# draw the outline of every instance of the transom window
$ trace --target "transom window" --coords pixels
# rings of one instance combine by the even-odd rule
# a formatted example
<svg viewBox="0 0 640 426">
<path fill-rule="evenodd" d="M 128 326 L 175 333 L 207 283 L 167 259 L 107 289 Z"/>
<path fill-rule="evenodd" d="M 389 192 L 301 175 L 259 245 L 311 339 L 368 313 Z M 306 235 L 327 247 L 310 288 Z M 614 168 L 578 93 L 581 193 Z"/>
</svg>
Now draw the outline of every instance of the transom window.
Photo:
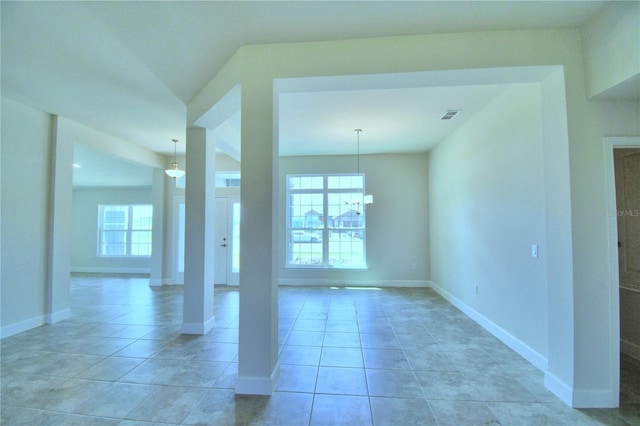
<svg viewBox="0 0 640 426">
<path fill-rule="evenodd" d="M 365 179 L 363 174 L 329 174 L 325 175 L 287 175 L 287 220 L 286 238 L 287 242 L 287 267 L 312 268 L 366 268 L 365 241 L 365 214 L 363 206 L 363 199 L 365 191 Z"/>
<path fill-rule="evenodd" d="M 112 256 L 123 257 L 149 257 L 152 253 L 152 228 L 153 210 L 152 205 L 99 205 L 99 224 L 98 255 L 106 257 Z"/>
</svg>

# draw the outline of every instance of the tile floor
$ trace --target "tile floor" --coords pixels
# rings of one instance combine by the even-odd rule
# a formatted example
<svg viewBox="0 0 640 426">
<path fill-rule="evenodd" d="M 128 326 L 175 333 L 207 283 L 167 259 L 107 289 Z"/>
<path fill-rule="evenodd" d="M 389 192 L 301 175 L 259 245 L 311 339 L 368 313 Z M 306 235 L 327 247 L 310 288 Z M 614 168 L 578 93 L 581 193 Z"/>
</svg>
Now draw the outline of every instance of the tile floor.
<svg viewBox="0 0 640 426">
<path fill-rule="evenodd" d="M 216 328 L 204 336 L 180 336 L 182 292 L 179 287 L 148 288 L 148 279 L 127 277 L 73 276 L 70 292 L 74 318 L 4 339 L 1 343 L 1 424 L 6 425 L 146 425 L 154 424 L 189 425 L 398 425 L 640 425 L 640 362 L 623 358 L 624 383 L 621 409 L 605 410 L 573 410 L 545 390 L 541 373 L 429 289 L 356 290 L 319 288 L 280 288 L 279 329 L 281 376 L 272 397 L 235 396 L 234 383 L 237 372 L 238 292 L 231 288 L 215 288 Z"/>
</svg>

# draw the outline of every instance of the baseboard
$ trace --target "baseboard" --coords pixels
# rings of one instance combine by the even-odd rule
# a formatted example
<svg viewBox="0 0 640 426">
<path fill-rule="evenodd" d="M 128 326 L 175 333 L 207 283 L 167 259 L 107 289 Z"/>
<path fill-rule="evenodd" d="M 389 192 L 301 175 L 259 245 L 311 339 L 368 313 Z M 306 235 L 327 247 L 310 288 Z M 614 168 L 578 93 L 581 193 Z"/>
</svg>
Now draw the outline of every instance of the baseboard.
<svg viewBox="0 0 640 426">
<path fill-rule="evenodd" d="M 624 339 L 620 339 L 620 346 L 621 352 L 636 359 L 640 360 L 640 345 L 634 343 Z"/>
<path fill-rule="evenodd" d="M 49 324 L 57 323 L 58 322 L 69 318 L 73 316 L 72 309 L 68 308 L 51 314 L 46 314 L 46 322 Z"/>
<path fill-rule="evenodd" d="M 612 392 L 611 389 L 593 389 L 585 390 L 575 389 L 573 397 L 573 403 L 570 405 L 574 408 L 617 408 L 619 405 L 619 392 Z"/>
<path fill-rule="evenodd" d="M 102 273 L 111 274 L 109 273 L 118 274 L 150 274 L 150 268 L 121 267 L 89 267 L 73 266 L 69 269 L 71 273 Z"/>
<path fill-rule="evenodd" d="M 41 326 L 46 324 L 46 319 L 45 315 L 40 315 L 28 319 L 4 326 L 0 327 L 0 338 L 4 339 L 4 338 L 12 336 L 31 329 Z"/>
<path fill-rule="evenodd" d="M 276 387 L 280 372 L 280 365 L 278 361 L 269 377 L 247 376 L 238 375 L 236 381 L 236 389 L 235 393 L 241 395 L 272 395 L 272 394 Z"/>
<path fill-rule="evenodd" d="M 573 388 L 569 385 L 550 372 L 546 371 L 544 377 L 544 383 L 545 387 L 557 396 L 562 401 L 569 406 L 573 406 L 574 397 L 573 392 Z"/>
<path fill-rule="evenodd" d="M 207 333 L 214 327 L 215 323 L 215 316 L 213 316 L 203 323 L 183 323 L 181 329 L 181 334 L 199 335 L 203 335 Z"/>
<path fill-rule="evenodd" d="M 548 367 L 548 362 L 547 358 L 508 332 L 442 288 L 432 281 L 430 286 L 440 295 L 497 338 L 536 367 L 541 371 L 546 372 Z"/>
<path fill-rule="evenodd" d="M 149 282 L 149 286 L 153 287 L 168 286 L 181 286 L 184 284 L 181 282 L 174 282 L 176 281 L 170 278 L 163 278 L 161 279 L 150 279 Z"/>
<path fill-rule="evenodd" d="M 427 280 L 373 280 L 349 281 L 330 279 L 278 279 L 278 285 L 283 286 L 312 286 L 335 287 L 370 287 L 393 288 L 429 288 L 431 282 Z"/>
</svg>

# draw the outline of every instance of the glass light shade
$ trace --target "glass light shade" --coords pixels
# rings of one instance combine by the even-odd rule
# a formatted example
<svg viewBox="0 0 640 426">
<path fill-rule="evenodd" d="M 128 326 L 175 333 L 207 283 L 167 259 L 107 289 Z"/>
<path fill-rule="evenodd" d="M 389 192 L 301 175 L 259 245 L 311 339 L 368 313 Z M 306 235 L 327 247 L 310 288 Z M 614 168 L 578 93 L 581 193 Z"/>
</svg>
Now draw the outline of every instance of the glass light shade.
<svg viewBox="0 0 640 426">
<path fill-rule="evenodd" d="M 365 195 L 363 199 L 363 203 L 367 206 L 373 204 L 373 196 L 371 195 Z"/>
<path fill-rule="evenodd" d="M 167 175 L 175 179 L 175 178 L 179 178 L 185 175 L 185 171 L 181 170 L 178 168 L 178 164 L 174 162 L 173 164 L 172 162 L 172 166 L 170 169 L 166 169 L 165 172 Z"/>
</svg>

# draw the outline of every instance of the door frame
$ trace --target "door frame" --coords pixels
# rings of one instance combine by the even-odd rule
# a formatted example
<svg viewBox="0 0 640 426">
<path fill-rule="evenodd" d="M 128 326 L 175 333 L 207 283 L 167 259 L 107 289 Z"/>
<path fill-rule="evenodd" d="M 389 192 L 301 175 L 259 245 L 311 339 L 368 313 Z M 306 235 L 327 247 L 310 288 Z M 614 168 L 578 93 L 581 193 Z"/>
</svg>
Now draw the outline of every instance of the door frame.
<svg viewBox="0 0 640 426">
<path fill-rule="evenodd" d="M 227 229 L 227 259 L 226 266 L 227 286 L 239 286 L 239 272 L 235 273 L 233 271 L 233 253 L 235 249 L 233 234 L 233 222 L 234 218 L 233 211 L 233 204 L 240 201 L 240 195 L 217 195 L 216 198 L 225 198 L 227 202 L 227 219 L 226 223 Z"/>
<path fill-rule="evenodd" d="M 607 218 L 609 262 L 609 278 L 610 286 L 609 291 L 610 313 L 610 334 L 612 339 L 611 352 L 612 365 L 611 376 L 612 389 L 615 393 L 615 406 L 619 406 L 620 372 L 620 322 L 619 275 L 618 236 L 617 215 L 612 213 L 617 211 L 614 162 L 614 149 L 623 148 L 640 148 L 640 137 L 604 137 L 604 147 L 606 199 L 606 209 L 605 214 Z"/>
</svg>

